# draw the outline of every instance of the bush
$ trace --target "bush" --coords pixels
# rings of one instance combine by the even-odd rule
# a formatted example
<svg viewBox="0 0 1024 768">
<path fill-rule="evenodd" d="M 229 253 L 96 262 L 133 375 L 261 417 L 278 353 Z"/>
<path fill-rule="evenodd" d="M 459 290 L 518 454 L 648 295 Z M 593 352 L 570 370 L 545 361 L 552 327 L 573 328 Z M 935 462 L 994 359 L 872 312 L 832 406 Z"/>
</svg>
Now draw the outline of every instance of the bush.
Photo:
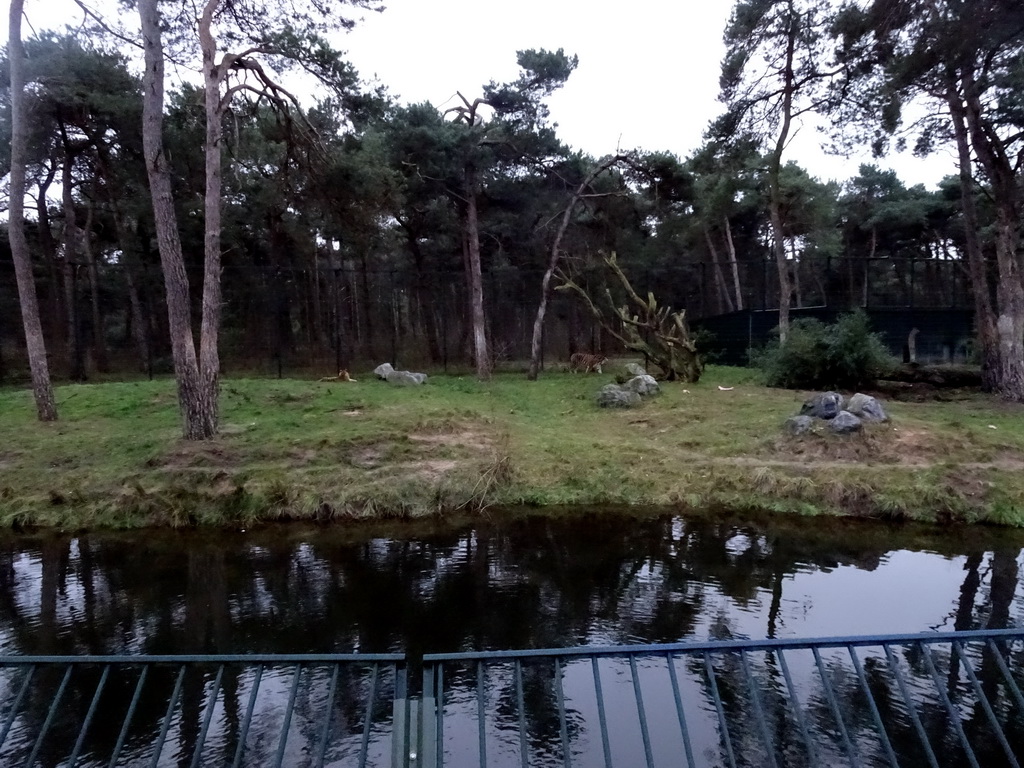
<svg viewBox="0 0 1024 768">
<path fill-rule="evenodd" d="M 798 319 L 792 323 L 785 345 L 776 341 L 752 355 L 752 363 L 761 370 L 767 385 L 789 388 L 822 389 L 856 389 L 870 383 L 892 371 L 898 363 L 887 351 L 878 334 L 872 333 L 867 314 L 859 310 L 839 317 L 834 324 L 826 324 L 814 319 Z"/>
</svg>

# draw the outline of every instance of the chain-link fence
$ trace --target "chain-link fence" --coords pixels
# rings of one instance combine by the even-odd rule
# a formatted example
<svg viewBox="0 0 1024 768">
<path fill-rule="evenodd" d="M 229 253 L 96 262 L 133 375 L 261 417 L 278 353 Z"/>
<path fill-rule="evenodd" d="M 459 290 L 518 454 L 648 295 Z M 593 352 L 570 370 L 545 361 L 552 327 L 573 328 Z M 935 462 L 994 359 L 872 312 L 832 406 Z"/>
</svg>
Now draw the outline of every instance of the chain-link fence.
<svg viewBox="0 0 1024 768">
<path fill-rule="evenodd" d="M 387 361 L 397 366 L 452 371 L 472 367 L 472 338 L 465 276 L 460 272 L 342 267 L 311 269 L 229 266 L 222 271 L 223 315 L 220 345 L 224 371 L 277 376 L 322 375 L 342 369 L 361 371 Z M 36 287 L 54 378 L 167 374 L 172 370 L 162 274 L 157 266 L 57 264 L 36 266 Z M 954 260 L 825 259 L 794 262 L 794 313 L 830 317 L 854 306 L 867 308 L 898 355 L 912 327 L 919 328 L 918 348 L 928 357 L 963 358 L 970 336 L 972 299 L 962 263 Z M 623 266 L 638 295 L 654 294 L 660 305 L 686 310 L 688 318 L 711 333 L 710 347 L 723 361 L 743 363 L 747 348 L 765 343 L 777 321 L 778 281 L 775 262 L 760 260 L 731 264 L 700 262 L 658 267 Z M 533 327 L 541 295 L 542 271 L 511 268 L 491 269 L 484 273 L 485 312 L 492 362 L 497 368 L 521 366 L 530 356 Z M 552 290 L 541 341 L 545 364 L 558 364 L 575 351 L 620 352 L 619 343 L 596 322 L 585 302 L 572 292 Z M 0 262 L 0 380 L 19 381 L 28 376 L 13 265 Z M 610 317 L 609 299 L 620 307 L 626 294 L 606 269 L 594 268 L 575 272 L 574 279 Z M 198 266 L 189 271 L 196 329 L 199 325 L 202 273 Z"/>
</svg>

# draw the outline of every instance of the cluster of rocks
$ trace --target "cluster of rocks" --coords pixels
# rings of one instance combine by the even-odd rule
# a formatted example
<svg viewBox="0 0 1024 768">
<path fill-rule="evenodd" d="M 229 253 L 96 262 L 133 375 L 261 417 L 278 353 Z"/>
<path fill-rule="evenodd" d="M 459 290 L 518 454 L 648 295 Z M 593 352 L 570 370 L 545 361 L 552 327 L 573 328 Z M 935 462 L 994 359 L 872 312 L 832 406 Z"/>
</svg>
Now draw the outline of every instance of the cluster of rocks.
<svg viewBox="0 0 1024 768">
<path fill-rule="evenodd" d="M 813 430 L 816 419 L 824 420 L 829 431 L 838 434 L 850 434 L 861 430 L 864 423 L 881 422 L 889 421 L 882 403 L 875 398 L 861 393 L 855 394 L 847 400 L 840 394 L 835 392 L 827 392 L 814 395 L 803 404 L 800 414 L 789 418 L 783 426 L 790 435 L 801 435 Z"/>
<path fill-rule="evenodd" d="M 427 379 L 427 375 L 423 373 L 400 370 L 395 370 L 390 363 L 383 363 L 374 369 L 373 373 L 379 378 L 393 384 L 410 386 L 423 384 Z"/>
<path fill-rule="evenodd" d="M 610 383 L 600 389 L 597 396 L 597 406 L 608 408 L 629 408 L 640 404 L 643 397 L 654 395 L 660 393 L 660 387 L 657 381 L 651 376 L 647 374 L 641 366 L 633 363 L 626 366 L 627 372 L 633 376 L 622 383 Z"/>
</svg>

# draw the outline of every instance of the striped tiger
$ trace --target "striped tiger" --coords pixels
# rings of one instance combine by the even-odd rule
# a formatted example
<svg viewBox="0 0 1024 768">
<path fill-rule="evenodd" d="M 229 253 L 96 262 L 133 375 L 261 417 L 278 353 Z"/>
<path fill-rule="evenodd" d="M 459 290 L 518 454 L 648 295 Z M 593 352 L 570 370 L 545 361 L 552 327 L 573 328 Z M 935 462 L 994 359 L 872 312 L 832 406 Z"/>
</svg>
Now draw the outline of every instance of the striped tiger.
<svg viewBox="0 0 1024 768">
<path fill-rule="evenodd" d="M 602 373 L 602 365 L 608 361 L 605 356 L 598 354 L 575 353 L 570 356 L 570 371 L 574 373 L 580 371 L 586 373 L 593 372 Z"/>
</svg>

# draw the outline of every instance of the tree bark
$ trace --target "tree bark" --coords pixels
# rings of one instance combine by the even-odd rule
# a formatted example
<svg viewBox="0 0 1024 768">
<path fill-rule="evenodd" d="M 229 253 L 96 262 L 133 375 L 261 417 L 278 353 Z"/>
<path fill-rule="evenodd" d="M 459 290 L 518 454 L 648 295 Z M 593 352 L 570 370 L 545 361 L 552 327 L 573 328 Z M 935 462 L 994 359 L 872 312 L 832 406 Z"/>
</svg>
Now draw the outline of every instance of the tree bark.
<svg viewBox="0 0 1024 768">
<path fill-rule="evenodd" d="M 769 210 L 779 282 L 779 334 L 781 343 L 785 343 L 789 331 L 791 298 L 792 291 L 782 217 L 781 166 L 782 157 L 791 128 L 793 105 L 793 97 L 796 86 L 794 82 L 794 65 L 796 41 L 799 21 L 791 12 L 786 46 L 781 125 L 769 162 L 768 180 L 769 184 Z"/>
<path fill-rule="evenodd" d="M 159 251 L 164 277 L 172 351 L 185 440 L 203 440 L 212 436 L 210 414 L 205 407 L 192 331 L 189 289 L 177 224 L 169 170 L 162 139 L 164 79 L 164 60 L 157 0 L 139 0 L 138 6 L 143 37 L 145 68 L 143 76 L 143 143 Z"/>
<path fill-rule="evenodd" d="M 12 0 L 9 10 L 9 31 L 8 50 L 11 92 L 11 119 L 12 123 L 9 218 L 9 239 L 15 271 L 35 403 L 39 421 L 54 421 L 58 417 L 46 354 L 45 342 L 41 326 L 30 254 L 24 228 L 24 201 L 26 186 L 26 163 L 28 144 L 28 130 L 25 97 L 24 52 L 21 36 L 21 21 L 23 10 L 23 0 Z"/>
<path fill-rule="evenodd" d="M 739 311 L 743 311 L 743 296 L 739 273 L 737 255 L 731 231 L 731 226 L 728 217 L 724 217 L 724 225 L 729 254 L 735 293 L 735 308 Z"/>
<path fill-rule="evenodd" d="M 213 19 L 223 0 L 208 0 L 199 21 L 199 30 L 205 91 L 205 174 L 206 186 L 204 198 L 205 221 L 204 226 L 204 272 L 199 367 L 204 416 L 207 421 L 206 428 L 211 436 L 216 433 L 219 419 L 219 334 L 221 315 L 221 255 L 223 111 L 221 87 L 225 79 L 227 62 L 216 63 L 217 47 L 212 33 Z"/>
<path fill-rule="evenodd" d="M 103 315 L 101 309 L 98 268 L 94 252 L 91 246 L 91 234 L 94 217 L 94 203 L 90 200 L 88 204 L 86 222 L 82 234 L 82 251 L 86 258 L 90 288 L 93 350 L 95 366 L 97 370 L 104 373 L 109 371 L 109 362 L 103 329 Z"/>
<path fill-rule="evenodd" d="M 484 310 L 484 303 L 477 205 L 476 176 L 475 169 L 471 163 L 465 168 L 465 229 L 467 242 L 468 262 L 467 282 L 470 296 L 474 355 L 477 378 L 483 381 L 489 380 L 491 375 L 491 364 L 488 348 Z"/>
<path fill-rule="evenodd" d="M 720 260 L 710 232 L 707 226 L 703 226 L 703 231 L 712 261 L 712 267 L 721 309 L 724 312 L 732 313 L 733 306 L 721 266 Z"/>
<path fill-rule="evenodd" d="M 983 389 L 989 392 L 997 390 L 1000 368 L 999 358 L 1000 354 L 995 315 L 992 305 L 987 268 L 979 237 L 980 227 L 974 193 L 973 163 L 971 155 L 964 107 L 958 94 L 951 87 L 947 100 L 951 115 L 957 148 L 964 228 L 966 257 L 975 310 L 975 323 L 980 351 Z"/>
<path fill-rule="evenodd" d="M 1005 152 L 997 132 L 984 118 L 984 110 L 973 72 L 968 69 L 963 73 L 965 120 L 974 151 L 991 182 L 996 211 L 996 260 L 999 276 L 996 293 L 997 305 L 996 333 L 999 347 L 998 392 L 1003 398 L 1017 402 L 1024 402 L 1024 279 L 1017 253 L 1020 240 L 1018 229 L 1020 215 L 1018 179 L 1010 159 Z"/>
<path fill-rule="evenodd" d="M 64 220 L 61 270 L 67 315 L 66 314 L 69 367 L 69 377 L 74 381 L 84 381 L 86 377 L 77 299 L 76 282 L 77 258 L 79 251 L 79 230 L 77 223 L 73 194 L 73 168 L 75 156 L 67 147 L 67 140 L 65 135 L 65 150 L 62 171 L 62 207 Z"/>
</svg>

